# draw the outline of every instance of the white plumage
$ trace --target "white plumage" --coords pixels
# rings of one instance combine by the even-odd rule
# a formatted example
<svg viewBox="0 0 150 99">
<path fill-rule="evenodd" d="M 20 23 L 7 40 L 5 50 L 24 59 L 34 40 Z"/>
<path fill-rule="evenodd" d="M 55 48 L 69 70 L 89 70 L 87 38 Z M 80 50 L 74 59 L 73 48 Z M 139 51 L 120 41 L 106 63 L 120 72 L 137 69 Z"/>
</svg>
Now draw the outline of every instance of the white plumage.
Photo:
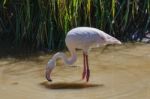
<svg viewBox="0 0 150 99">
<path fill-rule="evenodd" d="M 46 67 L 46 77 L 48 81 L 51 81 L 50 74 L 54 67 L 55 67 L 56 61 L 59 58 L 63 59 L 64 63 L 71 65 L 72 64 L 76 61 L 77 57 L 76 53 L 76 49 L 82 49 L 83 51 L 83 59 L 84 67 L 82 77 L 83 80 L 86 76 L 86 81 L 89 81 L 90 73 L 88 62 L 88 51 L 91 46 L 101 46 L 109 44 L 121 44 L 121 42 L 115 38 L 98 29 L 90 27 L 78 27 L 73 29 L 68 32 L 65 40 L 66 44 L 67 47 L 71 54 L 71 56 L 72 57 L 68 58 L 67 57 L 64 53 L 60 52 L 56 53 L 49 61 Z"/>
</svg>

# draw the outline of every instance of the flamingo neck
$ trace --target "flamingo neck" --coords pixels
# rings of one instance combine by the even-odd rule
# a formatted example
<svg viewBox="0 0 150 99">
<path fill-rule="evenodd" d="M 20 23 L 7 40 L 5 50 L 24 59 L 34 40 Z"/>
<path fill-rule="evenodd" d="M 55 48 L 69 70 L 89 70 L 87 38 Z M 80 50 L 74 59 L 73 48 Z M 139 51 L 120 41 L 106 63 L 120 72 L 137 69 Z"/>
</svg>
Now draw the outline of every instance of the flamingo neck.
<svg viewBox="0 0 150 99">
<path fill-rule="evenodd" d="M 77 59 L 77 57 L 76 53 L 72 53 L 70 58 L 67 58 L 66 54 L 62 52 L 58 52 L 51 58 L 55 61 L 59 58 L 61 58 L 64 62 L 66 64 L 70 65 L 74 63 Z"/>
</svg>

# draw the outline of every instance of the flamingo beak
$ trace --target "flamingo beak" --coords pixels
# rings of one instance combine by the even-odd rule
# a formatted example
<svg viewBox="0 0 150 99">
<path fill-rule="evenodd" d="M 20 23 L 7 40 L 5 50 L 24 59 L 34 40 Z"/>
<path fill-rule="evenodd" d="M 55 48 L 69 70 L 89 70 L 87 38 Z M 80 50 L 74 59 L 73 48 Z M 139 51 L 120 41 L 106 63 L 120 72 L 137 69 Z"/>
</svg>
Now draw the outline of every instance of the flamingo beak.
<svg viewBox="0 0 150 99">
<path fill-rule="evenodd" d="M 52 70 L 48 69 L 47 71 L 46 69 L 46 75 L 45 76 L 47 80 L 51 82 L 52 81 L 50 75 Z"/>
</svg>

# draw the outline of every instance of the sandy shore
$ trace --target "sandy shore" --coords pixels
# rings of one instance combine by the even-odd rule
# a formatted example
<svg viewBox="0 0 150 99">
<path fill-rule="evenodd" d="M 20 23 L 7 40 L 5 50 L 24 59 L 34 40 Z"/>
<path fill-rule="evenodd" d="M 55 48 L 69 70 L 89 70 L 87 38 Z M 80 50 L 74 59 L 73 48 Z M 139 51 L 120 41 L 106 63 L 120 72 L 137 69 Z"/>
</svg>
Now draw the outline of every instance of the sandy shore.
<svg viewBox="0 0 150 99">
<path fill-rule="evenodd" d="M 53 72 L 52 75 L 53 82 L 47 82 L 44 76 L 45 69 L 45 65 L 49 59 L 50 59 L 51 55 L 42 55 L 37 57 L 33 57 L 26 59 L 4 58 L 0 58 L 0 98 L 3 99 L 150 99 L 150 45 L 146 44 L 127 44 L 120 46 L 109 46 L 104 52 L 102 48 L 92 49 L 90 52 L 89 56 L 91 73 L 91 77 L 89 83 L 81 80 L 82 68 L 83 70 L 82 61 L 82 52 L 78 50 L 78 59 L 76 63 L 72 66 L 66 66 L 59 60 L 56 67 Z"/>
</svg>

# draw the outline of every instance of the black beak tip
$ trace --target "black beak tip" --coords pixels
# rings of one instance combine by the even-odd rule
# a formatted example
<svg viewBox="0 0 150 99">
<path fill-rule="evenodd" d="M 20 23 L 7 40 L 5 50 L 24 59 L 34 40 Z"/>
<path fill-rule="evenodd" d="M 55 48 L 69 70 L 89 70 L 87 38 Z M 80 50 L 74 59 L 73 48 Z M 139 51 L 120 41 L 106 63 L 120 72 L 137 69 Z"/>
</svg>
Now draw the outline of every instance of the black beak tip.
<svg viewBox="0 0 150 99">
<path fill-rule="evenodd" d="M 47 81 L 52 82 L 52 80 L 50 79 Z"/>
<path fill-rule="evenodd" d="M 50 82 L 52 82 L 52 80 L 48 77 L 46 75 L 46 79 Z"/>
</svg>

